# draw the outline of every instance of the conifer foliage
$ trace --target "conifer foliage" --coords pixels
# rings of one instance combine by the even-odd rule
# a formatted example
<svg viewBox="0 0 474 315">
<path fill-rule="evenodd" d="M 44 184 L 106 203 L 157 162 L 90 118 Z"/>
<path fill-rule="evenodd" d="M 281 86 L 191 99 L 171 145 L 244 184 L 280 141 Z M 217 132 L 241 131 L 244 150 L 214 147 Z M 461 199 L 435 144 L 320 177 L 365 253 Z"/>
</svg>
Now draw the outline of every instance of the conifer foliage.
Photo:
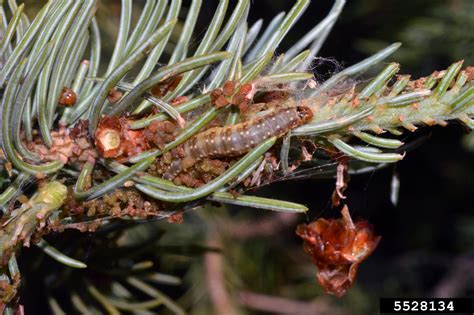
<svg viewBox="0 0 474 315">
<path fill-rule="evenodd" d="M 335 74 L 324 82 L 316 82 L 311 65 L 344 7 L 345 0 L 336 0 L 329 14 L 290 48 L 283 52 L 279 45 L 307 9 L 310 0 L 296 0 L 290 11 L 280 13 L 272 20 L 247 24 L 247 18 L 252 5 L 250 0 L 220 0 L 206 31 L 195 30 L 203 0 L 193 0 L 185 12 L 181 0 L 146 0 L 136 24 L 132 22 L 133 0 L 122 0 L 120 22 L 113 54 L 105 65 L 102 54 L 101 32 L 96 19 L 97 0 L 49 0 L 34 18 L 25 14 L 23 5 L 11 0 L 0 5 L 1 186 L 0 203 L 2 211 L 0 241 L 0 310 L 9 315 L 21 308 L 19 293 L 22 281 L 17 262 L 22 247 L 36 245 L 53 258 L 71 268 L 87 268 L 85 264 L 55 249 L 42 238 L 71 228 L 84 232 L 111 230 L 108 245 L 104 240 L 102 257 L 93 272 L 106 274 L 100 287 L 93 276 L 81 282 L 70 293 L 69 305 L 61 305 L 52 294 L 48 299 L 51 309 L 58 314 L 70 308 L 85 314 L 101 309 L 113 314 L 164 307 L 175 314 L 184 314 L 183 307 L 151 285 L 155 283 L 175 284 L 181 281 L 173 276 L 144 272 L 149 267 L 138 252 L 145 243 L 161 238 L 153 220 L 182 221 L 183 213 L 217 203 L 300 214 L 308 210 L 306 206 L 288 201 L 258 197 L 244 192 L 276 180 L 283 180 L 315 163 L 332 163 L 337 179 L 334 203 L 339 204 L 344 199 L 345 173 L 356 173 L 379 168 L 403 159 L 406 148 L 398 136 L 422 126 L 445 125 L 454 119 L 474 129 L 474 69 L 458 61 L 445 70 L 414 80 L 408 75 L 399 75 L 400 64 L 390 62 L 370 81 L 362 82 L 357 79 L 363 72 L 374 67 L 400 47 L 400 43 L 394 43 L 370 57 Z M 214 220 L 208 220 L 206 236 L 211 247 L 220 241 L 211 238 Z M 108 250 L 115 258 L 113 269 L 106 259 Z M 62 283 L 70 274 L 65 271 L 55 279 Z M 179 38 L 172 42 L 171 33 L 180 28 Z M 67 254 L 76 257 L 75 244 Z M 142 222 L 132 227 L 124 222 Z M 152 244 L 150 250 L 164 250 Z M 198 37 L 197 45 L 189 44 Z"/>
</svg>

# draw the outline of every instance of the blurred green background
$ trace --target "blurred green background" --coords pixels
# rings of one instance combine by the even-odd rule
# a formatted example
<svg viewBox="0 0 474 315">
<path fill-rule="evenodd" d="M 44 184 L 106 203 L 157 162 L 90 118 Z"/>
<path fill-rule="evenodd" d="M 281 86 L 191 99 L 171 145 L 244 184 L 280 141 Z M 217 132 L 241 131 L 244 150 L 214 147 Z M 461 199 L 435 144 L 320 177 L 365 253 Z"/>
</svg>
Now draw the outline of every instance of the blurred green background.
<svg viewBox="0 0 474 315">
<path fill-rule="evenodd" d="M 345 297 L 339 299 L 324 295 L 314 280 L 315 270 L 308 257 L 303 254 L 301 241 L 295 236 L 294 230 L 298 222 L 307 222 L 317 218 L 339 216 L 338 211 L 329 206 L 335 179 L 304 179 L 297 181 L 282 181 L 262 188 L 258 194 L 305 203 L 310 207 L 309 214 L 298 217 L 263 212 L 252 209 L 228 209 L 216 208 L 187 213 L 183 225 L 158 222 L 141 225 L 121 224 L 113 233 L 129 228 L 137 235 L 155 233 L 153 237 L 136 240 L 135 245 L 143 248 L 140 259 L 153 261 L 153 270 L 179 276 L 184 282 L 177 286 L 157 286 L 195 314 L 212 314 L 214 299 L 208 297 L 209 257 L 205 250 L 207 246 L 222 248 L 225 284 L 235 308 L 250 314 L 275 314 L 258 309 L 253 298 L 266 305 L 293 314 L 378 314 L 378 298 L 404 296 L 418 297 L 431 296 L 461 297 L 474 295 L 474 219 L 473 210 L 474 158 L 473 137 L 457 122 L 445 127 L 421 128 L 414 134 L 406 134 L 403 140 L 407 142 L 421 139 L 416 148 L 395 166 L 373 173 L 352 177 L 347 192 L 347 202 L 354 217 L 363 217 L 373 223 L 382 240 L 376 251 L 360 268 L 356 284 Z M 336 70 L 354 63 L 395 41 L 403 41 L 403 47 L 389 59 L 402 63 L 402 71 L 415 77 L 429 75 L 432 71 L 446 69 L 452 62 L 464 59 L 466 65 L 474 65 L 474 2 L 470 0 L 418 0 L 410 1 L 388 0 L 349 0 L 343 13 L 320 53 L 320 57 L 333 59 L 336 63 L 323 59 L 315 62 L 316 78 L 323 79 Z M 52 243 L 90 265 L 88 270 L 62 272 L 61 277 L 73 280 L 52 282 L 48 277 L 65 269 L 45 256 L 32 265 L 40 253 L 37 249 L 26 250 L 20 262 L 27 274 L 22 298 L 28 314 L 48 314 L 47 295 L 66 300 L 72 289 L 82 291 L 79 279 L 87 278 L 89 282 L 105 283 L 114 277 L 100 272 L 105 268 L 121 268 L 112 262 L 118 258 L 115 239 L 106 231 L 91 234 L 66 233 L 48 238 Z M 104 31 L 104 54 L 110 56 L 120 12 L 120 1 L 100 1 L 99 21 Z M 282 45 L 288 47 L 306 32 L 329 11 L 333 1 L 315 0 Z M 280 0 L 253 0 L 249 21 L 262 18 L 267 22 L 280 11 L 288 11 L 294 1 Z M 192 44 L 196 45 L 214 11 L 217 1 L 205 0 L 199 28 Z M 390 202 L 391 180 L 395 172 L 400 178 L 399 203 L 395 206 Z M 44 1 L 25 1 L 30 13 Z M 144 1 L 134 1 L 138 9 Z M 150 238 L 157 244 L 149 245 Z"/>
</svg>

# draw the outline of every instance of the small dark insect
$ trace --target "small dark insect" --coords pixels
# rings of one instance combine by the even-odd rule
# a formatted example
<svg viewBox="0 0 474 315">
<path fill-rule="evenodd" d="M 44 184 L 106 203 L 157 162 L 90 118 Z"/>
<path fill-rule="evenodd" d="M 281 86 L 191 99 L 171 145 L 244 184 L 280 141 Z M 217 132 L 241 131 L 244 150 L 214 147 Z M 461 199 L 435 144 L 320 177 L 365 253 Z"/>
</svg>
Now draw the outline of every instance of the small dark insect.
<svg viewBox="0 0 474 315">
<path fill-rule="evenodd" d="M 317 274 L 317 279 L 327 293 L 342 297 L 354 282 L 359 264 L 367 258 L 374 250 L 377 246 L 380 240 L 380 236 L 375 236 L 372 225 L 364 220 L 352 221 L 348 208 L 345 205 L 341 211 L 342 218 L 328 220 L 321 218 L 313 222 L 308 225 L 304 224 L 299 225 L 296 232 L 304 241 L 304 251 L 311 256 L 314 263 L 318 269 Z"/>
<path fill-rule="evenodd" d="M 182 145 L 180 149 L 183 153 L 184 158 L 175 160 L 172 163 L 168 173 L 165 174 L 165 178 L 172 179 L 182 170 L 190 167 L 199 161 L 205 158 L 214 158 L 238 156 L 245 154 L 260 143 L 266 139 L 275 136 L 279 137 L 291 130 L 311 120 L 313 114 L 310 108 L 305 106 L 295 106 L 297 107 L 283 108 L 275 110 L 267 114 L 239 124 L 228 126 L 211 128 L 198 134 Z"/>
<path fill-rule="evenodd" d="M 59 103 L 59 105 L 67 107 L 74 106 L 76 103 L 76 98 L 77 100 L 76 94 L 72 89 L 65 87 L 63 87 L 58 103 Z"/>
</svg>

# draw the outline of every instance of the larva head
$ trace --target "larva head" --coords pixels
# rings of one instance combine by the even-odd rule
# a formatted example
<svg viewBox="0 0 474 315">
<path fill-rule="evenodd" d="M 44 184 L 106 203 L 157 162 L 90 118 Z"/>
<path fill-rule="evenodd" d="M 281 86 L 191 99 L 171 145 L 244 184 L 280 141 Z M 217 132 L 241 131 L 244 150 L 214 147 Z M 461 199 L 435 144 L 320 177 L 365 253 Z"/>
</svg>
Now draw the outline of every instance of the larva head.
<svg viewBox="0 0 474 315">
<path fill-rule="evenodd" d="M 299 119 L 300 119 L 300 123 L 303 124 L 308 123 L 313 117 L 313 112 L 310 107 L 304 106 L 297 106 L 297 110 Z"/>
</svg>

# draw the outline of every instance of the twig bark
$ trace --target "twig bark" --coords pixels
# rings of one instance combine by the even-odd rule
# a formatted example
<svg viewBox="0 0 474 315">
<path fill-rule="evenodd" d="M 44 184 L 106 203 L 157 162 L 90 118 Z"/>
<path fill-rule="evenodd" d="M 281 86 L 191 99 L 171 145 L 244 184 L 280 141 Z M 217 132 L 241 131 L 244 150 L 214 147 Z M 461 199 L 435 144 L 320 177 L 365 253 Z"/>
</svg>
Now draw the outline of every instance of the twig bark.
<svg viewBox="0 0 474 315">
<path fill-rule="evenodd" d="M 274 313 L 279 314 L 306 315 L 343 315 L 345 313 L 330 304 L 326 298 L 318 298 L 310 302 L 297 301 L 290 299 L 260 294 L 248 291 L 243 291 L 239 293 L 239 300 L 242 305 L 250 309 L 254 310 Z"/>
<path fill-rule="evenodd" d="M 215 314 L 237 315 L 240 313 L 237 309 L 225 285 L 224 272 L 224 260 L 221 253 L 209 252 L 204 255 L 204 261 L 205 275 L 209 296 L 215 310 Z M 210 233 L 207 243 L 208 247 L 219 248 L 222 246 L 220 239 L 217 233 Z"/>
</svg>

